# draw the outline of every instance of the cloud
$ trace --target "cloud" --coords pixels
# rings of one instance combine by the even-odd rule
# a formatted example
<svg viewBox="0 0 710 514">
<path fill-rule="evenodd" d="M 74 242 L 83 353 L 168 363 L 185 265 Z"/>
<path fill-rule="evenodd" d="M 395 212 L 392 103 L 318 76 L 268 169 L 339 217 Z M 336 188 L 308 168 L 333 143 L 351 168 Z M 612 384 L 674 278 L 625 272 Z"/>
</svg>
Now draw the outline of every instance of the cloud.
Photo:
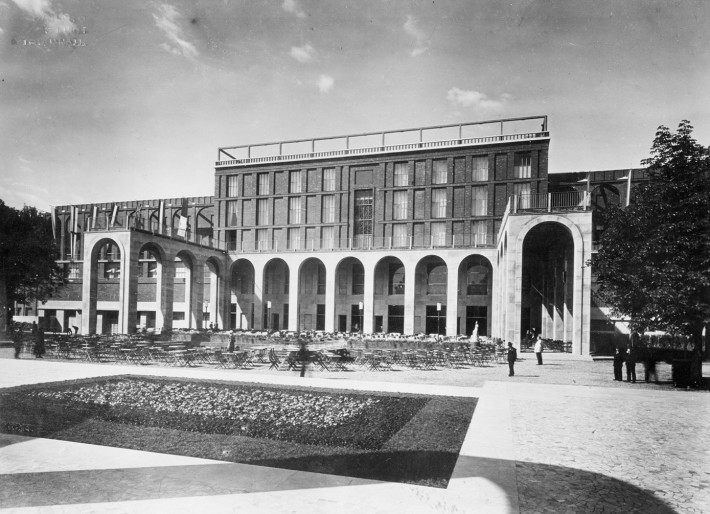
<svg viewBox="0 0 710 514">
<path fill-rule="evenodd" d="M 499 99 L 490 99 L 486 94 L 471 90 L 463 90 L 457 87 L 452 87 L 447 93 L 447 98 L 453 105 L 464 107 L 473 107 L 483 109 L 496 109 L 501 108 L 513 97 L 506 93 L 502 94 Z"/>
<path fill-rule="evenodd" d="M 13 0 L 14 3 L 21 9 L 34 17 L 41 19 L 44 24 L 47 31 L 50 36 L 57 36 L 78 30 L 78 27 L 73 23 L 68 15 L 60 12 L 56 12 L 52 6 L 50 0 Z"/>
<path fill-rule="evenodd" d="M 291 47 L 290 51 L 290 55 L 299 62 L 304 63 L 310 62 L 314 60 L 315 50 L 310 43 L 307 43 L 302 46 L 298 47 Z"/>
<path fill-rule="evenodd" d="M 317 86 L 321 93 L 329 93 L 333 89 L 334 85 L 334 81 L 333 77 L 321 73 L 317 81 Z"/>
<path fill-rule="evenodd" d="M 299 0 L 284 0 L 282 7 L 283 10 L 300 18 L 305 18 L 306 16 L 305 12 L 302 9 L 298 1 Z"/>
<path fill-rule="evenodd" d="M 171 4 L 162 4 L 158 10 L 158 14 L 153 14 L 153 16 L 156 26 L 163 31 L 172 45 L 163 43 L 158 47 L 176 55 L 181 55 L 190 58 L 198 57 L 199 53 L 195 46 L 185 39 L 183 30 L 179 24 L 179 21 L 182 16 Z"/>
<path fill-rule="evenodd" d="M 424 53 L 428 48 L 428 38 L 419 26 L 418 20 L 413 15 L 408 15 L 403 26 L 406 33 L 415 40 L 415 48 L 410 53 L 414 58 Z"/>
</svg>

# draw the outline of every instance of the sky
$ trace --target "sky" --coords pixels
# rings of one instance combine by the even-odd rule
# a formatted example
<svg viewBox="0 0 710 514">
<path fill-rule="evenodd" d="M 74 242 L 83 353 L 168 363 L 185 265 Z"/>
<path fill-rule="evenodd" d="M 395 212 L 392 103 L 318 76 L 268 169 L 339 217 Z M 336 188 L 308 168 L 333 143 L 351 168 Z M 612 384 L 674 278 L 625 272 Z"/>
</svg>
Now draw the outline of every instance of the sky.
<svg viewBox="0 0 710 514">
<path fill-rule="evenodd" d="M 17 209 L 26 204 L 45 211 L 56 205 L 214 195 L 214 165 L 219 147 L 525 116 L 549 115 L 550 173 L 636 167 L 647 157 L 656 129 L 662 124 L 674 130 L 684 118 L 692 122 L 698 142 L 710 146 L 710 0 L 515 0 L 353 1 L 279 0 L 161 1 L 139 0 L 0 0 L 0 199 Z"/>
</svg>

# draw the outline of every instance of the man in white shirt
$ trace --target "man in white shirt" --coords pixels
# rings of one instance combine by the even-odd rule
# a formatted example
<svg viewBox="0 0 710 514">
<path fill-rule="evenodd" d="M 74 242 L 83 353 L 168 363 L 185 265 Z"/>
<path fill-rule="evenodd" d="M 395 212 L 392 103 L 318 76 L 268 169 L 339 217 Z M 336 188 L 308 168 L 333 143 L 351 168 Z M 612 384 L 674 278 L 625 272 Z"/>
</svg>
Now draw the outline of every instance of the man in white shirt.
<svg viewBox="0 0 710 514">
<path fill-rule="evenodd" d="M 534 347 L 534 351 L 536 355 L 537 359 L 537 365 L 541 365 L 543 364 L 542 357 L 543 345 L 541 336 L 538 335 Z"/>
</svg>

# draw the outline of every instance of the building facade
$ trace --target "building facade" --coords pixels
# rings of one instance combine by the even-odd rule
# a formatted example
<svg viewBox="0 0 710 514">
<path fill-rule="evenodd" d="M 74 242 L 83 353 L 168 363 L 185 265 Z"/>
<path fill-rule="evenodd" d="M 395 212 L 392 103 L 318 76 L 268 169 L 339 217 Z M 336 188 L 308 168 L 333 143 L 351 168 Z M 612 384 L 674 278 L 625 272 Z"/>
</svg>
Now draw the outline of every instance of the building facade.
<svg viewBox="0 0 710 514">
<path fill-rule="evenodd" d="M 59 296 L 39 307 L 45 321 L 61 331 L 73 326 L 83 333 L 132 332 L 141 328 L 202 328 L 347 331 L 398 333 L 471 334 L 477 325 L 479 333 L 518 343 L 530 328 L 546 337 L 569 342 L 574 354 L 590 353 L 593 279 L 586 263 L 594 250 L 595 231 L 593 211 L 601 197 L 591 174 L 548 175 L 549 135 L 546 116 L 541 116 L 224 148 L 218 149 L 214 196 L 66 206 L 57 207 L 54 214 L 57 238 L 70 281 Z"/>
</svg>

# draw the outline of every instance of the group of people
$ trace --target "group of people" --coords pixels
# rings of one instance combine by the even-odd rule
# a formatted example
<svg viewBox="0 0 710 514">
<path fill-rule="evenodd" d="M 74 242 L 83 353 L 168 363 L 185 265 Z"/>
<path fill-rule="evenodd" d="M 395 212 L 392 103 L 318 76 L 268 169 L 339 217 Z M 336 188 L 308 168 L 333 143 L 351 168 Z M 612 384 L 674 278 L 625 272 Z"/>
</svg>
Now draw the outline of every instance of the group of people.
<svg viewBox="0 0 710 514">
<path fill-rule="evenodd" d="M 625 350 L 617 348 L 613 359 L 614 373 L 614 381 L 623 381 L 623 369 L 625 364 L 626 370 L 626 381 L 636 383 L 636 366 L 638 359 L 638 354 L 636 348 L 632 347 Z M 652 378 L 654 382 L 658 382 L 658 378 L 656 370 L 656 364 L 657 360 L 653 355 L 649 355 L 644 359 L 645 381 L 650 382 Z"/>
<path fill-rule="evenodd" d="M 43 328 L 33 321 L 31 329 L 32 338 L 34 343 L 33 352 L 36 358 L 43 358 L 43 356 L 46 352 L 45 343 L 45 337 Z M 19 335 L 13 338 L 14 350 L 14 358 L 19 360 L 23 345 L 22 339 Z"/>
<path fill-rule="evenodd" d="M 507 360 L 509 368 L 509 376 L 514 376 L 514 364 L 517 359 L 517 351 L 512 342 L 508 342 L 507 353 Z M 543 351 L 543 342 L 542 338 L 539 334 L 535 339 L 534 348 L 534 352 L 536 356 L 537 361 L 537 365 L 543 365 L 542 353 Z"/>
</svg>

